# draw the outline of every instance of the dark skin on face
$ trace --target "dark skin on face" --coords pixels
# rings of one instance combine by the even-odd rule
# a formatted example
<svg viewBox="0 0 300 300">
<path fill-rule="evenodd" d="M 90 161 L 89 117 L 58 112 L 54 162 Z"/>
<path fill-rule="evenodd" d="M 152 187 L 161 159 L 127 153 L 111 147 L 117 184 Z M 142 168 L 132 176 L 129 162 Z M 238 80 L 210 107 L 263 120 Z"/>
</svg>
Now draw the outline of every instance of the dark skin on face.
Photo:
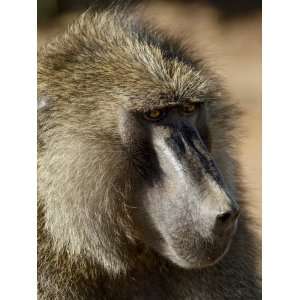
<svg viewBox="0 0 300 300">
<path fill-rule="evenodd" d="M 120 129 L 124 144 L 143 180 L 142 186 L 136 197 L 135 219 L 143 233 L 144 242 L 153 249 L 174 263 L 185 268 L 202 268 L 213 264 L 220 260 L 228 249 L 236 228 L 239 211 L 238 205 L 229 194 L 222 177 L 209 151 L 210 147 L 210 138 L 207 123 L 207 104 L 203 102 L 195 103 L 187 102 L 182 105 L 176 105 L 163 108 L 153 109 L 144 113 L 123 111 L 121 115 Z"/>
</svg>

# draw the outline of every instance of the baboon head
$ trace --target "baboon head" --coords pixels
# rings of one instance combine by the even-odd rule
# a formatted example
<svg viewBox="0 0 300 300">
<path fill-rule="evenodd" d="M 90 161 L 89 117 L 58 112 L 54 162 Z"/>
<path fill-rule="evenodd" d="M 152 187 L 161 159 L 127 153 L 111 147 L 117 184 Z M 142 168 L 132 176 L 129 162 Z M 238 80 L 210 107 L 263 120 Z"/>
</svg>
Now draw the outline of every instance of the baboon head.
<svg viewBox="0 0 300 300">
<path fill-rule="evenodd" d="M 189 98 L 181 102 L 163 105 L 158 105 L 145 112 L 121 110 L 120 129 L 123 146 L 127 149 L 129 158 L 143 179 L 140 185 L 136 190 L 135 202 L 136 208 L 136 220 L 144 231 L 145 242 L 151 247 L 180 266 L 189 268 L 206 266 L 214 263 L 222 256 L 228 247 L 235 229 L 239 212 L 238 206 L 226 187 L 222 176 L 210 152 L 210 134 L 207 127 L 206 104 L 200 95 L 199 101 L 194 102 Z"/>
<path fill-rule="evenodd" d="M 236 228 L 239 209 L 236 201 L 232 177 L 234 168 L 229 154 L 231 147 L 228 142 L 232 119 L 233 108 L 227 104 L 218 80 L 201 61 L 197 63 L 186 57 L 182 49 L 155 33 L 148 33 L 125 15 L 113 12 L 99 14 L 90 12 L 85 14 L 61 37 L 40 51 L 39 58 L 38 83 L 41 107 L 39 111 L 39 191 L 45 219 L 45 227 L 51 235 L 54 246 L 58 249 L 66 248 L 70 253 L 87 255 L 114 272 L 124 271 L 136 261 L 135 250 L 141 246 L 184 268 L 201 268 L 215 263 L 222 257 L 228 248 Z"/>
</svg>

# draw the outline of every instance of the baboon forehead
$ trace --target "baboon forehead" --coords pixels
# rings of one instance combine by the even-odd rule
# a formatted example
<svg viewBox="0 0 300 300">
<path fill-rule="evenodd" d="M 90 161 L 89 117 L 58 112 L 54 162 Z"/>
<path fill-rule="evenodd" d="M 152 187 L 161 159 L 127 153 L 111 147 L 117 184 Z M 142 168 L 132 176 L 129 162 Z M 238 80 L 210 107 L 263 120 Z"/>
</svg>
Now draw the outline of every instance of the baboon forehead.
<svg viewBox="0 0 300 300">
<path fill-rule="evenodd" d="M 201 102 L 210 99 L 215 98 L 221 91 L 218 81 L 206 66 L 190 65 L 176 56 L 172 57 L 170 56 L 166 57 L 165 50 L 154 45 L 145 43 L 142 41 L 135 42 L 130 44 L 121 51 L 122 47 L 116 49 L 112 49 L 108 58 L 102 57 L 102 64 L 98 66 L 102 73 L 99 73 L 99 79 L 105 78 L 105 82 L 110 84 L 112 92 L 115 92 L 119 99 L 126 102 L 126 106 L 132 109 L 149 109 L 163 107 L 167 105 L 178 105 L 182 104 L 186 101 L 193 102 Z"/>
<path fill-rule="evenodd" d="M 40 73 L 48 77 L 54 77 L 50 88 L 54 90 L 61 90 L 61 85 L 65 94 L 72 94 L 75 90 L 77 97 L 85 97 L 91 95 L 98 95 L 101 100 L 101 93 L 109 94 L 110 99 L 116 99 L 123 102 L 126 107 L 135 110 L 143 110 L 170 105 L 177 105 L 187 101 L 201 101 L 215 97 L 218 88 L 216 79 L 202 62 L 197 63 L 190 58 L 178 43 L 170 40 L 155 31 L 148 30 L 143 26 L 132 20 L 126 20 L 123 13 L 109 12 L 93 14 L 86 13 L 73 24 L 65 35 L 50 45 L 42 55 L 43 59 L 39 64 Z M 61 91 L 57 91 L 57 96 L 61 97 Z"/>
<path fill-rule="evenodd" d="M 120 95 L 119 100 L 132 110 L 145 111 L 157 108 L 161 108 L 167 106 L 174 106 L 181 105 L 187 102 L 203 102 L 217 99 L 223 93 L 219 87 L 217 81 L 211 79 L 200 72 L 188 70 L 187 66 L 176 66 L 176 70 L 169 70 L 163 67 L 153 70 L 156 66 L 145 65 L 138 71 L 128 70 L 127 76 L 116 81 L 113 90 L 118 95 Z M 167 68 L 172 62 L 167 62 Z M 174 65 L 179 65 L 175 60 Z"/>
</svg>

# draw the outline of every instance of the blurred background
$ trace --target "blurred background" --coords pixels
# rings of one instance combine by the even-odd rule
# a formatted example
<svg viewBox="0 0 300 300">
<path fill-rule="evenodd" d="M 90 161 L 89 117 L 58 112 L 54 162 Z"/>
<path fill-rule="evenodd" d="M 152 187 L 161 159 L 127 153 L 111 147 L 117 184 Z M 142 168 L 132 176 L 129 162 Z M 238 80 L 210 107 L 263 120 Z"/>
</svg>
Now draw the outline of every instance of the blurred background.
<svg viewBox="0 0 300 300">
<path fill-rule="evenodd" d="M 239 159 L 246 184 L 247 200 L 250 205 L 252 214 L 260 225 L 261 219 L 261 1 L 255 0 L 153 0 L 144 0 L 142 13 L 146 19 L 157 25 L 163 30 L 174 36 L 181 37 L 190 48 L 194 50 L 195 54 L 206 57 L 210 64 L 222 78 L 233 100 L 239 104 L 245 112 L 240 125 L 243 131 L 243 139 L 239 149 Z M 96 2 L 89 0 L 38 0 L 38 46 L 41 46 L 64 30 L 69 23 L 91 4 Z M 104 7 L 114 1 L 98 0 L 97 4 Z M 260 237 L 260 226 L 258 226 L 257 233 Z"/>
</svg>

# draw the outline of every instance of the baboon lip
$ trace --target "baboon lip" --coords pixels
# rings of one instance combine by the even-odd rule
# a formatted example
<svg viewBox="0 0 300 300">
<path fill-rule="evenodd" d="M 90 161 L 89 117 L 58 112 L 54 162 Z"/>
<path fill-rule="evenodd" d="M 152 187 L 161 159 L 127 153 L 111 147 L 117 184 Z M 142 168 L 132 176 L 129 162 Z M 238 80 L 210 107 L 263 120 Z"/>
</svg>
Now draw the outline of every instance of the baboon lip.
<svg viewBox="0 0 300 300">
<path fill-rule="evenodd" d="M 192 269 L 202 269 L 213 266 L 220 262 L 226 254 L 227 253 L 227 249 L 226 251 L 223 251 L 222 253 L 215 257 L 211 256 L 207 256 L 199 261 L 193 262 L 186 261 L 186 267 Z"/>
<path fill-rule="evenodd" d="M 192 250 L 191 253 L 184 253 L 181 251 L 179 251 L 175 248 L 173 248 L 173 254 L 170 258 L 173 262 L 182 267 L 188 269 L 201 269 L 212 266 L 216 264 L 221 261 L 228 251 L 232 242 L 232 238 L 228 238 L 226 242 L 222 243 L 222 245 L 212 245 L 212 247 L 207 249 L 203 248 L 199 249 L 198 251 Z"/>
</svg>

